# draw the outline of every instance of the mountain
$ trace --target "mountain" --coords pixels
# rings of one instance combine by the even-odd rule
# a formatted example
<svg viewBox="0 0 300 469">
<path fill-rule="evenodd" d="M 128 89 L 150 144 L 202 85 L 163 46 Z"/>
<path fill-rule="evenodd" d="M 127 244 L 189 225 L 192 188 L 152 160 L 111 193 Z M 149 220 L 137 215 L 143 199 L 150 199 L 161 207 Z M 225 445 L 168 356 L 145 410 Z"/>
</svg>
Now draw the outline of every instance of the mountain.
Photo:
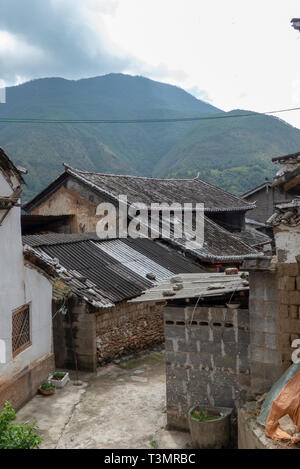
<svg viewBox="0 0 300 469">
<path fill-rule="evenodd" d="M 157 124 L 23 124 L 0 123 L 0 144 L 16 163 L 25 166 L 29 172 L 27 179 L 28 187 L 25 191 L 25 196 L 31 196 L 62 171 L 61 163 L 64 161 L 76 167 L 103 172 L 151 175 L 154 168 L 159 161 L 186 132 L 194 124 L 185 123 Z M 7 88 L 6 99 L 7 103 L 0 105 L 0 118 L 95 119 L 133 119 L 172 118 L 203 115 L 222 112 L 218 109 L 197 99 L 178 87 L 156 82 L 146 78 L 117 74 L 110 74 L 105 76 L 75 81 L 58 78 L 38 79 L 18 86 Z"/>
<path fill-rule="evenodd" d="M 300 151 L 300 131 L 280 119 L 265 115 L 259 115 L 246 111 L 235 110 L 227 113 L 225 119 L 207 120 L 200 121 L 190 130 L 186 134 L 160 161 L 154 170 L 154 175 L 173 177 L 192 177 L 198 173 L 200 178 L 224 188 L 234 193 L 242 193 L 264 181 L 265 177 L 270 179 L 278 169 L 271 161 L 272 157 Z M 242 116 L 237 118 L 229 118 L 237 115 Z"/>
<path fill-rule="evenodd" d="M 0 123 L 0 145 L 16 163 L 26 167 L 29 172 L 26 181 L 28 185 L 24 192 L 24 200 L 34 195 L 61 172 L 63 161 L 77 168 L 101 172 L 166 177 L 194 177 L 199 171 L 202 178 L 234 192 L 241 192 L 263 181 L 264 177 L 271 177 L 275 169 L 271 162 L 273 156 L 298 151 L 300 147 L 300 131 L 274 117 L 259 115 L 248 117 L 242 111 L 238 111 L 242 117 L 175 123 L 82 124 Z M 227 113 L 196 98 L 180 88 L 141 77 L 118 74 L 110 74 L 104 76 L 79 80 L 68 80 L 60 78 L 47 78 L 34 80 L 18 86 L 7 88 L 7 104 L 0 104 L 0 118 L 67 119 L 137 119 L 229 116 L 238 112 Z"/>
</svg>

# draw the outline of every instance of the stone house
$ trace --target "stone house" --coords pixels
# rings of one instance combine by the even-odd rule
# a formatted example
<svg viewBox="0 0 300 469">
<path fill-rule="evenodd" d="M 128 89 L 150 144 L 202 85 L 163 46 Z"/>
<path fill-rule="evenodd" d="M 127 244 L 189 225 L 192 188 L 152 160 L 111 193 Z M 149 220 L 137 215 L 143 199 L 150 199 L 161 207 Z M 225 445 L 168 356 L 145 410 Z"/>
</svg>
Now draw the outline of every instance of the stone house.
<svg viewBox="0 0 300 469">
<path fill-rule="evenodd" d="M 192 203 L 194 208 L 196 203 L 204 203 L 204 230 L 205 242 L 202 249 L 186 249 L 184 239 L 171 240 L 163 238 L 159 240 L 199 262 L 209 268 L 221 263 L 232 265 L 240 265 L 246 255 L 254 255 L 256 251 L 252 244 L 248 244 L 248 238 L 243 239 L 241 235 L 245 227 L 245 212 L 253 209 L 253 205 L 236 196 L 197 178 L 191 179 L 160 179 L 141 177 L 113 175 L 87 172 L 72 168 L 65 164 L 65 172 L 31 200 L 22 206 L 27 213 L 33 216 L 56 216 L 69 215 L 69 231 L 73 233 L 95 232 L 97 223 L 99 219 L 96 214 L 98 204 L 105 202 L 110 202 L 118 208 L 118 195 L 126 195 L 128 204 L 143 202 L 149 209 L 152 203 Z M 257 238 L 254 244 L 260 246 L 265 243 L 265 239 Z"/>
<path fill-rule="evenodd" d="M 162 280 L 180 273 L 198 273 L 203 271 L 200 266 L 176 252 L 158 244 L 150 239 L 129 239 L 99 240 L 95 232 L 82 234 L 52 234 L 24 236 L 23 241 L 29 256 L 37 265 L 39 261 L 48 264 L 49 268 L 54 268 L 59 278 L 54 285 L 53 326 L 55 361 L 57 367 L 74 368 L 75 361 L 81 370 L 95 371 L 96 367 L 124 355 L 140 351 L 162 343 L 164 339 L 163 314 L 164 299 L 147 303 L 128 303 L 128 300 L 140 295 L 145 290 Z"/>
<path fill-rule="evenodd" d="M 279 188 L 287 200 L 276 204 L 268 223 L 273 229 L 275 242 L 276 256 L 263 259 L 246 259 L 242 268 L 249 271 L 250 293 L 249 301 L 250 323 L 252 339 L 250 359 L 252 368 L 251 377 L 251 389 L 255 393 L 268 391 L 272 385 L 292 363 L 291 355 L 293 351 L 292 344 L 294 340 L 300 338 L 300 272 L 298 263 L 300 254 L 300 203 L 296 197 L 300 195 L 300 153 L 274 158 L 273 162 L 283 165 L 276 175 L 272 187 Z"/>
<path fill-rule="evenodd" d="M 51 311 L 52 285 L 45 271 L 24 258 L 21 234 L 20 213 L 20 206 L 21 186 L 24 182 L 20 171 L 0 148 L 0 408 L 7 399 L 17 408 L 36 393 L 37 388 L 54 368 L 54 357 L 52 351 L 52 322 Z"/>
</svg>

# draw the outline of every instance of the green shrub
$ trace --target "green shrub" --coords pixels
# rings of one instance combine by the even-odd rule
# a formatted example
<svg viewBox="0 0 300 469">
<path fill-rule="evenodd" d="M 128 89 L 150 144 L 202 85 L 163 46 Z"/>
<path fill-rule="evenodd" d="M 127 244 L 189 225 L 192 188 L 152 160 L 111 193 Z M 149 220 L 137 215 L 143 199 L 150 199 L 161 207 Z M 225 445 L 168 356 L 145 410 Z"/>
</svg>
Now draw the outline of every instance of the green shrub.
<svg viewBox="0 0 300 469">
<path fill-rule="evenodd" d="M 6 402 L 3 409 L 0 413 L 0 449 L 38 449 L 42 439 L 38 436 L 35 422 L 31 424 L 27 423 L 28 422 L 12 424 L 16 417 L 16 414 L 10 402 Z"/>
</svg>

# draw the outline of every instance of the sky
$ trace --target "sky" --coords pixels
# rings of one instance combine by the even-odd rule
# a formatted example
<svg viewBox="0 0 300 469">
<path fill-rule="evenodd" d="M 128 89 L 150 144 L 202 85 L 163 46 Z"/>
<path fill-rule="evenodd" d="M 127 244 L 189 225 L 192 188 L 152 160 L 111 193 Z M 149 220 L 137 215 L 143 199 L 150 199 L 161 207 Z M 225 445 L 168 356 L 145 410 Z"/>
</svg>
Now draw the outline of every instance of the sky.
<svg viewBox="0 0 300 469">
<path fill-rule="evenodd" d="M 118 72 L 140 75 L 184 88 L 198 98 L 206 101 L 224 110 L 241 109 L 263 112 L 300 106 L 300 33 L 292 28 L 290 22 L 291 18 L 300 16 L 300 4 L 297 0 L 77 0 L 0 0 L 0 85 L 7 86 L 40 77 L 55 76 L 76 79 Z M 277 115 L 300 129 L 300 110 Z"/>
</svg>

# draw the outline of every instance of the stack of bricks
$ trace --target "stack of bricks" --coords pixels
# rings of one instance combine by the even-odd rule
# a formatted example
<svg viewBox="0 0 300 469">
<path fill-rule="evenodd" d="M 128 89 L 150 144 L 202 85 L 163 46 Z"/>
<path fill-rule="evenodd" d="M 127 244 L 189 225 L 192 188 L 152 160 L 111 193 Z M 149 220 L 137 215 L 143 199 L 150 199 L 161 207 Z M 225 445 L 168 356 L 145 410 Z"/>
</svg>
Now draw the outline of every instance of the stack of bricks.
<svg viewBox="0 0 300 469">
<path fill-rule="evenodd" d="M 249 309 L 250 317 L 250 356 L 251 378 L 251 390 L 254 394 L 267 391 L 282 373 L 282 368 L 281 355 L 279 349 L 280 334 L 279 315 L 278 293 L 277 286 L 277 276 L 275 271 L 250 271 L 249 277 L 250 287 Z"/>
<path fill-rule="evenodd" d="M 277 264 L 277 278 L 279 294 L 279 325 L 280 337 L 279 344 L 281 355 L 283 369 L 285 369 L 292 363 L 291 356 L 293 351 L 292 344 L 294 340 L 300 338 L 300 263 L 282 263 Z M 300 261 L 300 256 L 296 258 Z"/>
<path fill-rule="evenodd" d="M 268 391 L 274 383 L 292 363 L 292 354 L 294 350 L 292 346 L 293 340 L 300 338 L 300 263 L 276 263 L 276 270 L 264 271 L 250 271 L 250 298 L 249 305 L 250 317 L 251 357 L 250 361 L 251 369 L 251 389 L 254 394 L 256 393 Z"/>
</svg>

